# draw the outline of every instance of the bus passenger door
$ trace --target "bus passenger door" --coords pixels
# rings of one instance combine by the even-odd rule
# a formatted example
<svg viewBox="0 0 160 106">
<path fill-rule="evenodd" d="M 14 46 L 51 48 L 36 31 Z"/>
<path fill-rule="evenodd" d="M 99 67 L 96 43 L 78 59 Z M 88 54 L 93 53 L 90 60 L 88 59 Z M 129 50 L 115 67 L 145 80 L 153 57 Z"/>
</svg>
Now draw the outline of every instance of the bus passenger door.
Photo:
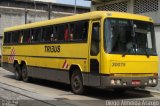
<svg viewBox="0 0 160 106">
<path fill-rule="evenodd" d="M 89 71 L 90 69 L 89 78 L 89 85 L 92 86 L 100 86 L 100 74 L 99 76 L 100 70 L 100 21 L 92 21 L 91 24 L 92 28 L 91 26 L 91 34 L 90 43 L 90 47 L 89 62 Z"/>
</svg>

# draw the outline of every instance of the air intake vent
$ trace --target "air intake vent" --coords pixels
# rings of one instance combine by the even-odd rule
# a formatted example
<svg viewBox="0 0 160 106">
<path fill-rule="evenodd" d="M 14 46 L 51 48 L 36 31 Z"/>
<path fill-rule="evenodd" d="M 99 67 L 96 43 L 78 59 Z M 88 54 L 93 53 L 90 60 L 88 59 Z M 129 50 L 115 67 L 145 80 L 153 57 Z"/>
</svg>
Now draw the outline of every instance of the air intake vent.
<svg viewBox="0 0 160 106">
<path fill-rule="evenodd" d="M 97 10 L 101 11 L 102 10 L 110 11 L 114 11 L 127 12 L 127 1 L 123 1 L 125 2 L 121 2 L 112 4 L 108 4 L 104 6 L 101 6 L 97 7 Z"/>
<path fill-rule="evenodd" d="M 154 12 L 158 11 L 158 0 L 135 0 L 134 5 L 134 13 L 141 13 L 152 12 L 156 11 Z"/>
</svg>

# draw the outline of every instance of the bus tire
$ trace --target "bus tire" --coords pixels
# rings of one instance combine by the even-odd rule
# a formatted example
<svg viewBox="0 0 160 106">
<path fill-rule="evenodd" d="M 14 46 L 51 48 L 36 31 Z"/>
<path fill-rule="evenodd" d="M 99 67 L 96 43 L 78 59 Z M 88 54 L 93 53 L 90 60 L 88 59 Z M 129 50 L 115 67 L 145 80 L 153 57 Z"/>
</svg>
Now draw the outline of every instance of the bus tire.
<svg viewBox="0 0 160 106">
<path fill-rule="evenodd" d="M 84 88 L 83 83 L 82 76 L 79 70 L 77 69 L 75 70 L 74 70 L 71 76 L 71 84 L 72 92 L 79 95 L 84 93 Z"/>
<path fill-rule="evenodd" d="M 16 81 L 17 80 L 21 80 L 22 78 L 22 72 L 20 68 L 19 64 L 16 63 L 14 66 L 15 74 L 14 72 L 15 76 Z"/>
<path fill-rule="evenodd" d="M 30 81 L 30 77 L 28 76 L 28 72 L 27 67 L 28 66 L 24 65 L 22 67 L 22 78 L 24 82 L 29 82 Z"/>
</svg>

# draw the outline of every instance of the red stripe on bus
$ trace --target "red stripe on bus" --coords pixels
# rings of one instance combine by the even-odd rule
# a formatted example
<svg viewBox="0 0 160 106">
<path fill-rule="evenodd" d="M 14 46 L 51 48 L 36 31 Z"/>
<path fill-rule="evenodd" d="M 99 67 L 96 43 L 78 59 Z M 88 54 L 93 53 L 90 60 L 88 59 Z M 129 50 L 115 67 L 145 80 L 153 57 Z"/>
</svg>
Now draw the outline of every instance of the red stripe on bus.
<svg viewBox="0 0 160 106">
<path fill-rule="evenodd" d="M 66 59 L 62 67 L 63 68 L 65 68 L 65 66 L 67 62 Z"/>
</svg>

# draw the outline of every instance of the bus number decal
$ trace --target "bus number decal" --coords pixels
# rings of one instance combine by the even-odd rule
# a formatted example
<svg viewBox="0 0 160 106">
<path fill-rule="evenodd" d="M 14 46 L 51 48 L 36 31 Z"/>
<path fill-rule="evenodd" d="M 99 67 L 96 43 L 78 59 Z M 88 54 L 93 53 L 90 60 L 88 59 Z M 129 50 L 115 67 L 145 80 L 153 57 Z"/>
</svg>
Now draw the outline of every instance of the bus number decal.
<svg viewBox="0 0 160 106">
<path fill-rule="evenodd" d="M 3 49 L 11 49 L 11 47 L 3 47 Z"/>
<path fill-rule="evenodd" d="M 125 67 L 127 65 L 124 63 L 112 63 L 112 67 Z"/>
<path fill-rule="evenodd" d="M 54 53 L 52 52 L 56 53 L 59 53 L 60 51 L 60 45 L 56 46 L 45 46 L 44 49 L 45 47 L 45 52 L 47 52 Z"/>
</svg>

